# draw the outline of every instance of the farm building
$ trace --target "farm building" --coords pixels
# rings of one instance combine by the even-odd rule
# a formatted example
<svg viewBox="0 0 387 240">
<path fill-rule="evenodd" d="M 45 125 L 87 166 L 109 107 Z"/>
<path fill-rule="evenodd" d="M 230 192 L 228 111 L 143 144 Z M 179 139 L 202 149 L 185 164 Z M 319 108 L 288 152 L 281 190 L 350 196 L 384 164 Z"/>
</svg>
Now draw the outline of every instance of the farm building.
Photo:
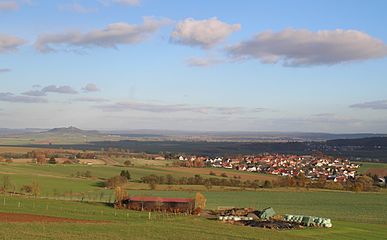
<svg viewBox="0 0 387 240">
<path fill-rule="evenodd" d="M 135 196 L 126 198 L 121 201 L 121 207 L 133 210 L 144 211 L 163 211 L 181 213 L 193 213 L 195 206 L 195 200 L 188 198 L 163 198 L 159 197 L 139 196 Z"/>
</svg>

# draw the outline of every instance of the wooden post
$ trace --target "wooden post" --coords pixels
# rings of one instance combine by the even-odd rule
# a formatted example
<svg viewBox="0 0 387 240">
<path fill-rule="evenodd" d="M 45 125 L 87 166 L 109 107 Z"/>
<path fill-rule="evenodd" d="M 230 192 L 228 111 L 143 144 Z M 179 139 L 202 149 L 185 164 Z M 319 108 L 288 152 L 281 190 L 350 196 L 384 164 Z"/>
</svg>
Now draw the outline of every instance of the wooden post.
<svg viewBox="0 0 387 240">
<path fill-rule="evenodd" d="M 151 212 L 149 212 L 148 216 L 148 220 L 151 220 Z"/>
</svg>

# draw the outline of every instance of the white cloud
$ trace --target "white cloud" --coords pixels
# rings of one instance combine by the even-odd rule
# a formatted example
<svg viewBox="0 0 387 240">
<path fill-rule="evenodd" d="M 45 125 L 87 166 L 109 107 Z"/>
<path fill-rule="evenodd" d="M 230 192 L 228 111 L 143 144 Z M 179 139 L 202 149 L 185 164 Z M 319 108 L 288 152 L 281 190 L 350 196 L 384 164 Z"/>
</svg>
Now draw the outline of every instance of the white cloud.
<svg viewBox="0 0 387 240">
<path fill-rule="evenodd" d="M 31 0 L 0 0 L 0 12 L 5 11 L 14 11 L 18 10 L 24 5 L 30 5 L 34 2 Z"/>
<path fill-rule="evenodd" d="M 188 112 L 191 112 L 205 114 L 220 114 L 224 115 L 243 114 L 255 113 L 267 110 L 263 108 L 255 108 L 233 107 L 224 107 L 202 106 L 196 106 L 185 104 L 160 104 L 137 102 L 119 102 L 114 104 L 100 105 L 96 106 L 96 108 L 109 112 L 115 112 L 130 111 L 130 110 L 147 112 L 160 113 Z"/>
<path fill-rule="evenodd" d="M 85 92 L 97 92 L 101 90 L 96 86 L 98 85 L 91 83 L 90 83 L 88 84 L 84 87 L 81 89 Z"/>
<path fill-rule="evenodd" d="M 287 29 L 279 32 L 273 32 L 269 31 L 260 33 L 251 39 L 232 46 L 226 49 L 231 56 L 236 59 L 257 59 L 264 63 L 276 63 L 280 62 L 287 66 L 328 65 L 379 58 L 387 57 L 387 46 L 381 40 L 374 38 L 367 34 L 356 30 L 327 30 L 314 32 L 302 29 Z"/>
<path fill-rule="evenodd" d="M 71 12 L 84 14 L 88 13 L 92 13 L 97 11 L 97 9 L 95 8 L 86 7 L 78 3 L 74 2 L 69 4 L 60 5 L 59 8 L 62 11 L 67 11 Z"/>
<path fill-rule="evenodd" d="M 202 20 L 196 20 L 192 18 L 188 18 L 178 23 L 177 24 L 174 31 L 172 32 L 170 37 L 172 42 L 185 45 L 194 46 L 198 46 L 204 48 L 210 48 L 226 39 L 229 35 L 236 31 L 240 30 L 241 27 L 240 24 L 228 24 L 221 21 L 215 17 L 210 19 Z"/>
<path fill-rule="evenodd" d="M 196 110 L 189 106 L 184 104 L 163 105 L 159 104 L 144 103 L 134 102 L 121 102 L 117 103 L 98 106 L 96 107 L 104 111 L 109 111 L 113 112 L 118 111 L 134 110 L 138 111 L 155 112 L 174 112 L 189 111 Z"/>
<path fill-rule="evenodd" d="M 53 93 L 70 94 L 75 94 L 78 92 L 71 87 L 69 86 L 62 86 L 50 85 L 45 87 L 41 90 L 41 91 L 45 93 L 51 92 Z"/>
<path fill-rule="evenodd" d="M 103 102 L 109 102 L 109 100 L 104 98 L 100 98 L 86 97 L 79 97 L 81 98 L 76 98 L 72 99 L 72 101 L 83 102 L 96 102 L 94 103 Z"/>
<path fill-rule="evenodd" d="M 32 90 L 24 92 L 21 94 L 28 96 L 46 96 L 48 92 L 49 93 L 69 94 L 77 94 L 78 92 L 70 86 L 65 85 L 63 86 L 50 85 L 45 87 L 40 90 Z M 36 87 L 35 84 L 34 86 Z"/>
<path fill-rule="evenodd" d="M 40 103 L 47 102 L 47 100 L 43 98 L 28 96 L 24 96 L 16 95 L 12 93 L 6 92 L 0 92 L 0 101 L 8 102 L 21 103 Z"/>
<path fill-rule="evenodd" d="M 206 67 L 215 65 L 219 64 L 224 63 L 224 60 L 219 59 L 210 57 L 194 57 L 187 59 L 187 61 L 186 62 L 188 66 L 195 67 Z"/>
<path fill-rule="evenodd" d="M 379 100 L 377 101 L 373 101 L 361 103 L 351 105 L 350 107 L 353 108 L 365 109 L 382 110 L 387 110 L 387 100 Z"/>
<path fill-rule="evenodd" d="M 75 48 L 101 47 L 104 48 L 115 48 L 120 44 L 135 44 L 146 40 L 161 27 L 171 22 L 167 19 L 157 19 L 150 17 L 144 17 L 144 21 L 143 24 L 137 25 L 125 23 L 115 23 L 108 25 L 102 29 L 93 30 L 87 33 L 83 33 L 76 31 L 57 34 L 47 34 L 39 37 L 35 44 L 36 49 L 41 52 L 48 52 L 57 50 L 61 45 L 71 50 Z"/>
<path fill-rule="evenodd" d="M 140 4 L 140 0 L 99 0 L 100 3 L 106 6 L 109 6 L 111 4 L 117 4 L 125 6 L 139 6 Z"/>
<path fill-rule="evenodd" d="M 17 1 L 0 1 L 0 11 L 11 11 L 18 10 L 20 6 L 19 5 Z"/>
<path fill-rule="evenodd" d="M 0 53 L 2 53 L 14 51 L 18 49 L 18 47 L 19 47 L 25 43 L 25 40 L 21 39 L 17 37 L 3 34 L 0 33 Z"/>
<path fill-rule="evenodd" d="M 24 92 L 21 94 L 28 96 L 46 96 L 46 93 L 40 90 L 31 90 L 29 91 Z"/>
<path fill-rule="evenodd" d="M 0 73 L 4 73 L 9 72 L 12 70 L 8 68 L 0 68 Z"/>
<path fill-rule="evenodd" d="M 127 5 L 136 6 L 140 4 L 140 0 L 112 0 L 113 3 L 115 3 L 123 5 Z"/>
</svg>

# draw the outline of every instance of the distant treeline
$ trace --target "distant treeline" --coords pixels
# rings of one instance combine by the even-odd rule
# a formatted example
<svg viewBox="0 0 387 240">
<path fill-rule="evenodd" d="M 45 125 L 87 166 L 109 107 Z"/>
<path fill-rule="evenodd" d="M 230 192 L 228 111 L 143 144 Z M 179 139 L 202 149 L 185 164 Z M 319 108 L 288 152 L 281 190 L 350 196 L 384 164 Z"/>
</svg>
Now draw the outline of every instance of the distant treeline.
<svg viewBox="0 0 387 240">
<path fill-rule="evenodd" d="M 224 173 L 223 173 L 220 178 L 212 177 L 208 178 L 204 178 L 200 175 L 196 175 L 192 177 L 184 177 L 176 178 L 171 175 L 162 176 L 152 175 L 142 177 L 141 182 L 149 184 L 153 190 L 157 184 L 178 185 L 202 185 L 209 189 L 213 186 L 221 186 L 245 188 L 251 188 L 255 189 L 260 188 L 287 187 L 315 188 L 336 190 L 357 191 L 376 191 L 380 190 L 377 186 L 378 179 L 375 175 L 375 179 L 369 176 L 361 176 L 353 179 L 349 179 L 345 182 L 338 182 L 328 181 L 323 177 L 316 181 L 312 181 L 303 175 L 292 177 L 281 177 L 277 180 L 270 181 L 268 180 L 262 181 L 256 180 L 252 181 L 248 180 L 241 180 L 236 177 L 230 178 Z"/>
<path fill-rule="evenodd" d="M 358 146 L 364 148 L 370 148 L 387 147 L 387 137 L 370 137 L 370 138 L 350 139 L 341 139 L 331 140 L 327 141 L 327 145 L 334 146 Z"/>
<path fill-rule="evenodd" d="M 144 141 L 124 140 L 122 141 L 110 141 L 92 142 L 88 144 L 60 145 L 53 144 L 51 145 L 24 145 L 24 147 L 34 147 L 57 148 L 81 150 L 122 149 L 127 149 L 133 152 L 143 152 L 152 154 L 165 153 L 167 152 L 177 154 L 185 154 L 207 156 L 213 157 L 218 156 L 244 154 L 256 154 L 265 152 L 286 153 L 301 153 L 303 154 L 312 153 L 309 146 L 309 143 L 303 142 L 266 143 L 258 142 L 215 142 L 197 141 L 193 142 L 185 141 Z"/>
<path fill-rule="evenodd" d="M 58 148 L 80 150 L 98 150 L 106 151 L 109 149 L 118 149 L 127 151 L 141 153 L 156 154 L 191 155 L 211 157 L 224 156 L 249 155 L 268 153 L 307 155 L 319 153 L 330 155 L 350 158 L 350 160 L 363 161 L 372 161 L 387 162 L 387 137 L 375 137 L 373 138 L 352 139 L 332 140 L 325 142 L 217 142 L 195 141 L 138 141 L 132 140 L 91 142 L 88 144 L 64 145 L 26 145 L 23 147 L 35 147 Z"/>
</svg>

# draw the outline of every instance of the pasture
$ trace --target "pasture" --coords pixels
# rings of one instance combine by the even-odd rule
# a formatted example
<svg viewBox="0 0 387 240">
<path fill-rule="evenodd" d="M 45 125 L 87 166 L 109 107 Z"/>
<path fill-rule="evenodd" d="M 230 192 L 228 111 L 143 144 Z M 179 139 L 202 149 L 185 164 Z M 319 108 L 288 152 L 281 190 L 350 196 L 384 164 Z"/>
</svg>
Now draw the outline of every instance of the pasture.
<svg viewBox="0 0 387 240">
<path fill-rule="evenodd" d="M 63 222 L 57 223 L 43 222 L 13 222 L 0 220 L 0 238 L 5 239 L 120 239 L 126 238 L 137 239 L 259 239 L 383 239 L 387 233 L 387 210 L 386 205 L 387 195 L 383 193 L 313 192 L 306 193 L 292 192 L 275 192 L 266 191 L 262 192 L 205 192 L 210 209 L 219 206 L 254 206 L 259 207 L 272 206 L 279 214 L 288 213 L 299 213 L 331 217 L 334 225 L 333 229 L 309 229 L 282 231 L 270 230 L 229 225 L 195 216 L 178 216 L 153 213 L 149 221 L 148 213 L 122 210 L 117 210 L 102 203 L 95 203 L 14 197 L 1 197 L 0 212 L 25 213 L 76 219 L 104 221 L 100 223 L 81 223 Z M 195 193 L 190 192 L 140 191 L 132 194 L 142 194 L 170 196 L 191 196 Z"/>
<path fill-rule="evenodd" d="M 357 163 L 361 165 L 359 171 L 361 173 L 367 173 L 368 170 L 373 169 L 387 169 L 387 163 L 375 163 L 363 162 L 359 162 Z"/>
<path fill-rule="evenodd" d="M 158 161 L 152 166 L 152 160 L 142 161 L 138 159 L 134 166 L 129 167 L 106 165 L 89 165 L 71 164 L 41 165 L 21 163 L 0 163 L 0 184 L 4 176 L 8 176 L 16 192 L 23 186 L 34 181 L 38 182 L 41 188 L 40 198 L 36 198 L 19 195 L 10 196 L 12 190 L 6 195 L 0 195 L 0 213 L 25 213 L 73 219 L 94 220 L 98 222 L 81 222 L 77 221 L 59 222 L 12 221 L 0 220 L 0 239 L 121 239 L 125 238 L 136 239 L 273 239 L 382 239 L 387 235 L 387 191 L 373 193 L 361 193 L 298 188 L 250 189 L 244 191 L 239 188 L 213 186 L 209 191 L 203 186 L 181 185 L 159 185 L 152 191 L 147 184 L 135 182 L 141 178 L 150 174 L 163 175 L 171 174 L 176 177 L 199 175 L 203 177 L 214 177 L 208 173 L 214 170 L 218 178 L 223 171 L 230 177 L 240 175 L 242 179 L 271 179 L 275 176 L 270 176 L 224 169 L 203 169 L 167 167 Z M 149 221 L 147 213 L 122 210 L 117 210 L 106 204 L 114 200 L 112 190 L 101 188 L 101 182 L 108 178 L 118 175 L 121 170 L 128 170 L 133 180 L 126 188 L 129 195 L 137 195 L 171 197 L 194 197 L 196 192 L 200 191 L 207 197 L 207 209 L 215 209 L 220 206 L 249 207 L 260 209 L 271 206 L 279 214 L 305 214 L 331 218 L 334 225 L 332 229 L 308 229 L 285 231 L 279 231 L 230 225 L 194 216 L 178 216 L 153 213 Z M 90 171 L 92 177 L 86 178 L 77 177 L 76 173 Z"/>
<path fill-rule="evenodd" d="M 147 176 L 152 174 L 165 176 L 169 174 L 175 177 L 191 177 L 197 174 L 204 178 L 215 177 L 220 177 L 220 173 L 226 173 L 228 177 L 238 176 L 242 180 L 260 180 L 260 181 L 277 179 L 275 176 L 242 172 L 226 169 L 215 169 L 205 168 L 201 169 L 193 168 L 181 168 L 163 167 L 159 166 L 157 160 L 155 166 L 149 165 L 153 160 L 145 160 L 141 163 L 138 159 L 137 166 L 131 167 L 104 165 L 58 164 L 47 164 L 43 165 L 20 163 L 0 163 L 0 183 L 4 175 L 8 177 L 17 192 L 23 185 L 27 185 L 34 181 L 38 182 L 41 188 L 41 192 L 42 196 L 65 195 L 71 194 L 77 196 L 95 194 L 99 196 L 100 192 L 104 192 L 105 197 L 110 194 L 110 190 L 101 189 L 101 183 L 109 178 L 117 175 L 123 170 L 128 170 L 131 175 L 132 181 L 139 181 L 142 177 Z M 202 186 L 174 186 L 172 190 L 190 189 L 195 190 L 206 189 Z M 138 183 L 130 183 L 127 188 L 142 189 L 148 189 L 149 185 Z M 92 175 L 89 178 L 77 177 L 77 173 L 83 173 L 87 171 Z M 170 186 L 158 185 L 157 189 L 171 190 Z M 224 189 L 236 190 L 232 188 L 227 188 L 213 187 L 213 190 L 223 191 Z M 216 176 L 209 175 L 211 171 L 216 172 Z"/>
</svg>

